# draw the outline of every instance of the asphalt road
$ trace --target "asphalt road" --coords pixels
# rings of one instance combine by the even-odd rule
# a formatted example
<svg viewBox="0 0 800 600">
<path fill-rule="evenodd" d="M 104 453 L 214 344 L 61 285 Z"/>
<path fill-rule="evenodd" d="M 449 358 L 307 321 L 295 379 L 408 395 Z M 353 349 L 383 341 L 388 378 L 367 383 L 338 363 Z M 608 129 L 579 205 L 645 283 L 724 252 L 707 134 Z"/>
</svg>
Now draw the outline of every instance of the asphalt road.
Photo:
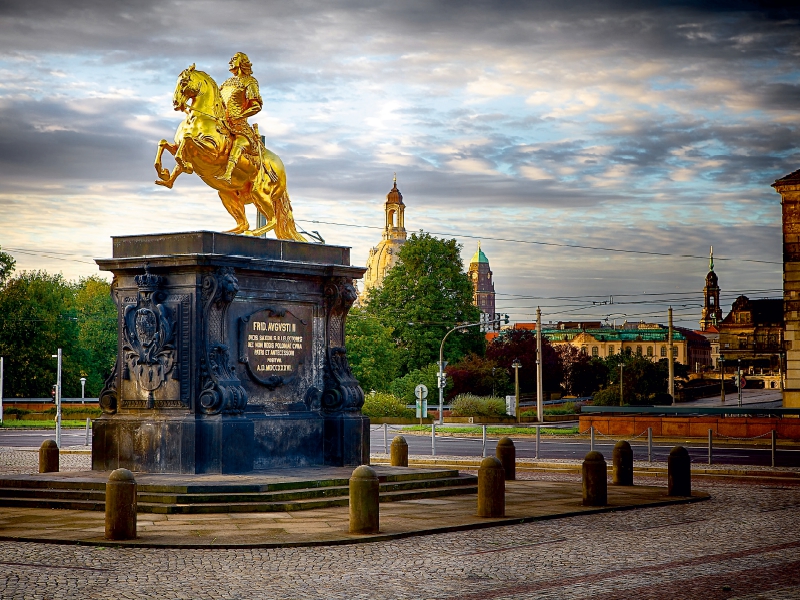
<svg viewBox="0 0 800 600">
<path fill-rule="evenodd" d="M 714 446 L 712 454 L 713 464 L 761 465 L 768 466 L 772 463 L 770 447 L 748 447 Z M 542 438 L 539 455 L 543 459 L 582 459 L 590 450 L 589 440 L 556 440 Z M 436 436 L 436 455 L 478 457 L 482 455 L 482 438 Z M 37 448 L 46 439 L 55 439 L 54 430 L 0 430 L 0 446 Z M 411 455 L 431 455 L 431 437 L 405 434 Z M 776 466 L 800 467 L 800 448 L 790 449 L 779 447 L 776 456 Z M 62 447 L 83 446 L 85 442 L 85 430 L 62 430 Z M 532 458 L 536 457 L 535 440 L 515 438 L 516 454 L 521 458 Z M 694 463 L 702 464 L 707 462 L 708 450 L 706 445 L 686 445 Z M 652 450 L 652 460 L 665 462 L 673 445 L 654 442 Z M 371 448 L 373 452 L 384 452 L 383 428 L 371 428 Z M 646 461 L 648 457 L 646 440 L 640 438 L 632 443 L 635 460 Z M 615 441 L 597 439 L 594 448 L 601 452 L 610 463 Z M 486 455 L 494 455 L 497 439 L 489 437 L 487 441 Z M 391 427 L 388 432 L 388 444 L 400 431 Z"/>
</svg>

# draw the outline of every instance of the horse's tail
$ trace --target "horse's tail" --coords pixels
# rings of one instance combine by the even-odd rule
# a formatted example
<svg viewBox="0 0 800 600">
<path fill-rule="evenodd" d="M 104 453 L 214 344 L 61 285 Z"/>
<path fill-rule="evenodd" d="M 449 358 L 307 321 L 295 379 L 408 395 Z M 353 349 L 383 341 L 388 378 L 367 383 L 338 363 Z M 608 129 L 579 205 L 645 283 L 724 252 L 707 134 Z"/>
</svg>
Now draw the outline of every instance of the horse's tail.
<svg viewBox="0 0 800 600">
<path fill-rule="evenodd" d="M 276 219 L 276 223 L 275 232 L 278 239 L 292 240 L 296 241 L 307 242 L 307 239 L 298 232 L 295 225 L 288 192 L 284 191 L 283 195 L 279 198 L 277 198 L 274 206 Z"/>
</svg>

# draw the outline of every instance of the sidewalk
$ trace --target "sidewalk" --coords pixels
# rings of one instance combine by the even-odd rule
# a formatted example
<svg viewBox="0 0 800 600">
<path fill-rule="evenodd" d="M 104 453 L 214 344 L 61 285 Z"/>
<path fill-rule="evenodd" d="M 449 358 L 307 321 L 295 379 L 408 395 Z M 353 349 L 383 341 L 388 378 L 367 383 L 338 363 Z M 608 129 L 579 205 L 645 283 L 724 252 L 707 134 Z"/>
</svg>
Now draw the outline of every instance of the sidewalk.
<svg viewBox="0 0 800 600">
<path fill-rule="evenodd" d="M 296 512 L 181 515 L 140 514 L 137 521 L 138 539 L 126 542 L 113 542 L 104 539 L 104 513 L 96 511 L 0 508 L 0 540 L 49 542 L 101 546 L 192 548 L 223 547 L 227 548 L 319 546 L 382 541 L 407 537 L 499 526 L 580 515 L 696 502 L 708 499 L 708 494 L 696 492 L 689 498 L 667 497 L 665 487 L 635 486 L 630 487 L 608 486 L 608 506 L 600 508 L 582 506 L 582 486 L 579 482 L 523 481 L 506 482 L 506 518 L 483 518 L 475 516 L 477 499 L 472 495 L 382 503 L 380 507 L 380 533 L 373 535 L 349 534 L 349 507 L 340 507 Z"/>
</svg>

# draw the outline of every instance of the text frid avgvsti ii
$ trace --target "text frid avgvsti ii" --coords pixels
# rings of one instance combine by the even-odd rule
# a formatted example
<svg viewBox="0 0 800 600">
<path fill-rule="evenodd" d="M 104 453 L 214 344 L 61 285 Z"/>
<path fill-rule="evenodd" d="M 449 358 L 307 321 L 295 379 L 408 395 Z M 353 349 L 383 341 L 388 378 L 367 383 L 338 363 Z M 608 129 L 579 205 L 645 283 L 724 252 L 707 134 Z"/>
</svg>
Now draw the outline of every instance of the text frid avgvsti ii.
<svg viewBox="0 0 800 600">
<path fill-rule="evenodd" d="M 294 375 L 297 367 L 298 361 L 303 355 L 305 338 L 304 329 L 301 324 L 284 318 L 263 318 L 263 315 L 258 315 L 248 323 L 246 335 L 247 352 L 250 366 L 257 374 L 262 376 L 277 375 L 289 376 Z"/>
</svg>

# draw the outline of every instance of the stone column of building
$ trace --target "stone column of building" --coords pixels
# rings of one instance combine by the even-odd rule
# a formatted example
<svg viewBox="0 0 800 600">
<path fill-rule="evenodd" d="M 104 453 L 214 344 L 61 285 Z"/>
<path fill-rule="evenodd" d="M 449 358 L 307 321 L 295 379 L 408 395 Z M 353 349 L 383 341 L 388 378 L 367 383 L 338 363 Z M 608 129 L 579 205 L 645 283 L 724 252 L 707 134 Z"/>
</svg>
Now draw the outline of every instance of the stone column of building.
<svg viewBox="0 0 800 600">
<path fill-rule="evenodd" d="M 494 320 L 496 311 L 495 298 L 495 291 L 490 267 L 488 259 L 481 249 L 479 241 L 477 250 L 470 262 L 468 275 L 473 285 L 473 298 L 474 304 L 478 307 L 482 314 L 482 319 L 489 321 Z M 487 326 L 487 330 L 495 330 L 499 329 L 499 324 Z"/>
<path fill-rule="evenodd" d="M 772 183 L 772 185 L 781 196 L 782 210 L 783 245 L 783 303 L 784 311 L 786 371 L 785 387 L 783 393 L 783 406 L 789 408 L 800 407 L 800 169 Z"/>
</svg>

